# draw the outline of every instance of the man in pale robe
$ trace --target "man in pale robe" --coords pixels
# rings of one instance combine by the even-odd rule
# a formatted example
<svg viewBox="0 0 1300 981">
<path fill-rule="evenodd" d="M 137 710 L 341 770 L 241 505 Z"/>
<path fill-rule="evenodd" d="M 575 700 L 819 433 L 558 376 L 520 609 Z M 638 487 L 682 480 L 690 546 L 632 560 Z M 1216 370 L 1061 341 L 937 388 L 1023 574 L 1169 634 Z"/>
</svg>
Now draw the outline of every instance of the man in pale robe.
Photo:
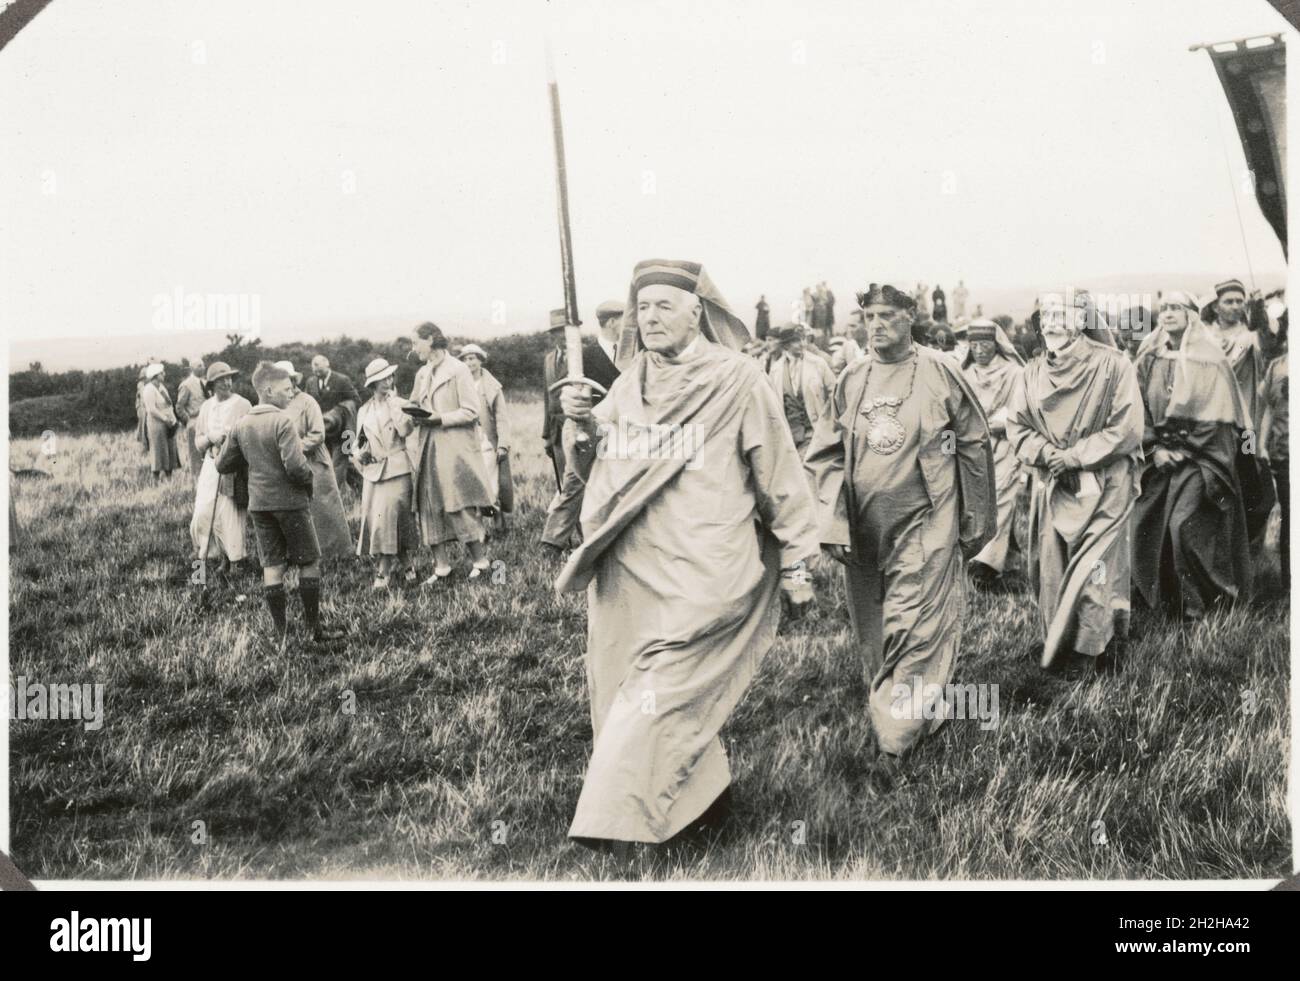
<svg viewBox="0 0 1300 981">
<path fill-rule="evenodd" d="M 750 338 L 701 267 L 694 263 L 654 260 L 636 265 L 620 348 L 620 375 L 594 411 L 589 393 L 574 384 L 562 389 L 563 410 L 591 435 L 585 446 L 574 439 L 569 458 L 587 480 L 581 515 L 584 543 L 572 553 L 557 582 L 557 591 L 588 591 L 587 675 L 595 742 L 569 835 L 582 841 L 663 843 L 698 821 L 725 793 L 732 779 L 719 731 L 743 695 L 776 637 L 783 593 L 796 614 L 812 600 L 805 562 L 817 554 L 815 508 L 778 399 L 757 364 L 739 350 Z"/>
<path fill-rule="evenodd" d="M 342 502 L 331 455 L 327 448 L 323 413 L 317 400 L 300 388 L 303 376 L 295 370 L 291 361 L 274 363 L 289 375 L 294 388 L 294 395 L 283 411 L 292 419 L 301 443 L 303 453 L 313 473 L 313 488 L 309 510 L 316 533 L 321 556 L 339 558 L 352 555 L 354 547 Z"/>
<path fill-rule="evenodd" d="M 1252 573 L 1246 511 L 1241 478 L 1242 469 L 1257 469 L 1254 457 L 1244 451 L 1243 433 L 1252 425 L 1246 400 L 1228 359 L 1210 328 L 1200 322 L 1193 300 L 1181 292 L 1163 295 L 1156 328 L 1143 342 L 1135 362 L 1145 408 L 1144 448 L 1149 461 L 1142 474 L 1141 495 L 1136 505 L 1134 576 L 1139 595 L 1149 608 L 1167 610 L 1187 619 L 1200 619 L 1216 605 L 1228 605 L 1251 596 Z"/>
<path fill-rule="evenodd" d="M 1023 361 L 1000 326 L 988 319 L 970 323 L 968 331 L 969 349 L 963 362 L 963 375 L 978 399 L 987 420 L 992 441 L 997 499 L 997 530 L 988 543 L 970 562 L 976 584 L 993 580 L 1005 571 L 1013 529 L 1017 499 L 1022 480 L 1021 468 L 1006 434 L 1007 403 L 1023 369 Z"/>
<path fill-rule="evenodd" d="M 880 756 L 872 763 L 873 775 L 888 787 L 904 752 L 938 728 L 951 713 L 941 690 L 952 680 L 959 654 L 966 601 L 965 560 L 985 545 L 996 528 L 994 469 L 989 433 L 979 404 L 952 358 L 913 342 L 914 299 L 891 286 L 874 284 L 858 296 L 871 350 L 867 358 L 848 367 L 837 380 L 830 410 L 823 418 L 805 460 L 815 479 L 822 519 L 821 542 L 831 558 L 844 564 L 851 622 L 862 651 L 869 688 L 869 712 Z"/>
<path fill-rule="evenodd" d="M 805 342 L 804 331 L 801 325 L 789 323 L 776 329 L 773 333 L 779 347 L 768 363 L 768 379 L 782 401 L 785 419 L 796 447 L 802 457 L 806 452 L 816 423 L 828 409 L 830 394 L 836 380 L 826 361 L 814 355 L 808 355 L 804 348 L 814 346 Z"/>
<path fill-rule="evenodd" d="M 1037 595 L 1043 643 L 1042 667 L 1112 669 L 1126 642 L 1130 608 L 1130 523 L 1136 491 L 1136 472 L 1142 457 L 1142 406 L 1136 373 L 1086 293 L 1048 294 L 1040 298 L 1039 322 L 1046 351 L 1027 364 L 1007 406 L 1006 434 L 1020 461 L 1033 475 L 1029 527 L 1029 574 Z"/>
<path fill-rule="evenodd" d="M 206 389 L 210 396 L 202 403 L 196 420 L 195 439 L 196 449 L 205 457 L 195 489 L 195 505 L 190 530 L 197 557 L 205 563 L 210 559 L 220 559 L 219 571 L 223 573 L 246 558 L 247 509 L 235 503 L 235 474 L 219 474 L 215 466 L 225 441 L 237 421 L 251 410 L 251 403 L 233 391 L 233 379 L 240 373 L 223 362 L 215 362 L 207 368 Z"/>
<path fill-rule="evenodd" d="M 1246 409 L 1249 427 L 1257 443 L 1263 415 L 1263 404 L 1260 393 L 1269 362 L 1280 353 L 1280 342 L 1270 327 L 1263 300 L 1256 295 L 1248 301 L 1244 284 L 1239 279 L 1230 279 L 1215 285 L 1215 298 L 1205 310 L 1210 333 L 1219 341 L 1236 379 Z M 1252 561 L 1257 561 L 1262 549 L 1265 530 L 1275 499 L 1272 484 L 1258 452 L 1253 452 L 1239 467 Z"/>
</svg>

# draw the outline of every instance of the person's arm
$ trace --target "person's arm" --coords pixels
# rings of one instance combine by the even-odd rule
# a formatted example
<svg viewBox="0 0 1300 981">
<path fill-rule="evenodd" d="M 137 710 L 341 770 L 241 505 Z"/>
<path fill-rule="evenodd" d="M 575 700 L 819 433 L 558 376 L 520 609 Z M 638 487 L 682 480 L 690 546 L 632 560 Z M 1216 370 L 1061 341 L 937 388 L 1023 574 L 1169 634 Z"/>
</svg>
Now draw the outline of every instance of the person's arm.
<svg viewBox="0 0 1300 981">
<path fill-rule="evenodd" d="M 740 426 L 741 449 L 748 462 L 759 513 L 763 523 L 780 544 L 782 569 L 789 569 L 799 562 L 812 559 L 819 551 L 817 511 L 803 466 L 785 420 L 782 406 L 770 385 L 756 379 L 748 394 Z"/>
<path fill-rule="evenodd" d="M 304 455 L 311 453 L 324 442 L 325 436 L 324 419 L 318 403 L 313 399 L 308 399 L 302 402 L 307 431 L 301 436 L 301 444 Z"/>
<path fill-rule="evenodd" d="M 1036 467 L 1045 467 L 1048 462 L 1046 450 L 1053 446 L 1048 439 L 1034 428 L 1032 416 L 1028 408 L 1028 394 L 1027 390 L 1028 372 L 1022 372 L 1013 385 L 1006 407 L 1005 428 L 1007 437 L 1018 459 L 1025 464 Z"/>
<path fill-rule="evenodd" d="M 461 426 L 473 426 L 479 417 L 479 394 L 472 376 L 467 370 L 462 373 L 458 372 L 453 381 L 457 393 L 458 408 L 449 412 L 435 415 L 443 429 Z"/>
<path fill-rule="evenodd" d="M 290 481 L 300 486 L 311 489 L 313 480 L 313 473 L 307 461 L 294 425 L 287 415 L 281 413 L 276 419 L 276 437 L 282 463 Z"/>
<path fill-rule="evenodd" d="M 200 453 L 205 453 L 211 445 L 207 435 L 207 416 L 212 400 L 208 400 L 201 405 L 197 416 L 195 428 L 195 448 Z"/>
<path fill-rule="evenodd" d="M 233 473 L 241 467 L 246 465 L 246 461 L 238 442 L 236 431 L 233 428 L 226 438 L 220 454 L 216 462 L 216 470 L 222 474 Z"/>
<path fill-rule="evenodd" d="M 950 421 L 955 433 L 959 496 L 959 541 L 966 558 L 977 554 L 997 531 L 997 494 L 992 444 L 986 420 L 976 397 L 959 379 L 958 374 L 949 374 L 948 379 L 950 392 L 948 400 Z"/>
<path fill-rule="evenodd" d="M 845 410 L 846 383 L 853 373 L 850 368 L 841 376 L 834 389 L 827 411 L 813 428 L 813 434 L 804 459 L 804 466 L 811 478 L 818 514 L 818 536 L 821 545 L 828 546 L 835 557 L 842 560 L 851 540 L 846 484 L 850 477 L 845 471 L 845 433 L 838 420 Z"/>
<path fill-rule="evenodd" d="M 1126 360 L 1117 361 L 1119 373 L 1116 388 L 1104 428 L 1079 440 L 1074 446 L 1061 450 L 1062 459 L 1067 469 L 1100 469 L 1118 458 L 1131 454 L 1142 446 L 1146 421 L 1143 401 L 1136 371 Z"/>
<path fill-rule="evenodd" d="M 497 439 L 497 449 L 499 457 L 509 450 L 509 435 L 507 409 L 507 403 L 503 389 L 498 389 L 493 401 L 492 413 L 495 422 Z"/>
</svg>

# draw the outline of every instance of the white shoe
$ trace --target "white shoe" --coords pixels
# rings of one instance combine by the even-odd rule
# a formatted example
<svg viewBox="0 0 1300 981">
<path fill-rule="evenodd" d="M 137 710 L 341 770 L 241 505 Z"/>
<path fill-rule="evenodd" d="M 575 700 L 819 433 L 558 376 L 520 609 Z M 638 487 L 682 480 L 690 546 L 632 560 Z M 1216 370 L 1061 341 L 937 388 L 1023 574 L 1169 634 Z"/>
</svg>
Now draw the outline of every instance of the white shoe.
<svg viewBox="0 0 1300 981">
<path fill-rule="evenodd" d="M 490 561 L 485 559 L 474 563 L 468 577 L 471 580 L 477 579 L 490 568 Z"/>
<path fill-rule="evenodd" d="M 387 589 L 389 586 L 389 578 L 385 576 L 377 576 L 372 584 L 372 589 L 377 591 Z"/>
<path fill-rule="evenodd" d="M 449 566 L 444 570 L 440 570 L 436 568 L 434 572 L 429 578 L 424 581 L 422 585 L 427 586 L 434 585 L 451 576 L 452 570 Z"/>
</svg>

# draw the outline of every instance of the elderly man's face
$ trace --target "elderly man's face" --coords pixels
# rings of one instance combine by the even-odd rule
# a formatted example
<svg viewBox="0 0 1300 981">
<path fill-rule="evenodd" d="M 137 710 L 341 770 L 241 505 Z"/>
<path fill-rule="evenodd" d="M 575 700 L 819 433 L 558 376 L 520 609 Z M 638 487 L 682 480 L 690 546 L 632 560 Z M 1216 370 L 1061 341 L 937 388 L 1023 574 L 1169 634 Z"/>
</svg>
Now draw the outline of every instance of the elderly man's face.
<svg viewBox="0 0 1300 981">
<path fill-rule="evenodd" d="M 1232 290 L 1224 293 L 1217 301 L 1216 305 L 1220 320 L 1226 325 L 1231 326 L 1236 324 L 1243 319 L 1245 300 L 1245 296 L 1239 292 Z"/>
<path fill-rule="evenodd" d="M 202 377 L 206 371 L 205 366 L 201 361 L 193 366 L 193 371 L 195 375 Z"/>
<path fill-rule="evenodd" d="M 319 379 L 324 379 L 328 376 L 330 369 L 328 360 L 318 356 L 312 360 L 312 370 L 314 375 Z"/>
<path fill-rule="evenodd" d="M 802 338 L 796 336 L 782 342 L 782 351 L 787 357 L 794 358 L 798 358 L 802 356 L 804 343 Z"/>
<path fill-rule="evenodd" d="M 679 353 L 692 342 L 699 333 L 699 322 L 702 308 L 699 299 L 693 294 L 667 284 L 652 284 L 639 290 L 637 296 L 637 316 L 642 343 L 651 351 L 670 356 Z"/>
<path fill-rule="evenodd" d="M 874 352 L 887 356 L 904 352 L 910 346 L 911 340 L 912 317 L 909 311 L 883 303 L 869 305 L 863 309 L 863 324 L 867 331 L 870 345 Z"/>
<path fill-rule="evenodd" d="M 990 340 L 981 339 L 970 342 L 970 350 L 977 364 L 984 366 L 988 365 L 993 359 L 996 350 L 996 346 L 994 342 Z"/>
</svg>

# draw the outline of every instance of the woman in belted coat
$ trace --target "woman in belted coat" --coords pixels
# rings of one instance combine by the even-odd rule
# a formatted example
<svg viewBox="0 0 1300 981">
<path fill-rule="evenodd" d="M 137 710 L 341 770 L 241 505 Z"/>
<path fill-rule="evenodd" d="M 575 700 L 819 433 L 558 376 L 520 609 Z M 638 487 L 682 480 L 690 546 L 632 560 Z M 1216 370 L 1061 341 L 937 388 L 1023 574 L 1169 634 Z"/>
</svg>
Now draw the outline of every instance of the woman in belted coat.
<svg viewBox="0 0 1300 981">
<path fill-rule="evenodd" d="M 469 552 L 473 562 L 469 578 L 478 579 L 489 567 L 479 509 L 492 505 L 481 452 L 477 425 L 481 411 L 477 385 L 467 366 L 447 353 L 448 342 L 439 328 L 430 322 L 418 326 L 412 333 L 413 352 L 425 362 L 416 375 L 410 401 L 430 415 L 415 417 L 415 429 L 407 441 L 414 471 L 414 508 L 419 520 L 422 542 L 434 549 L 435 570 L 424 585 L 435 584 L 451 575 L 451 544 L 459 540 Z"/>
</svg>

